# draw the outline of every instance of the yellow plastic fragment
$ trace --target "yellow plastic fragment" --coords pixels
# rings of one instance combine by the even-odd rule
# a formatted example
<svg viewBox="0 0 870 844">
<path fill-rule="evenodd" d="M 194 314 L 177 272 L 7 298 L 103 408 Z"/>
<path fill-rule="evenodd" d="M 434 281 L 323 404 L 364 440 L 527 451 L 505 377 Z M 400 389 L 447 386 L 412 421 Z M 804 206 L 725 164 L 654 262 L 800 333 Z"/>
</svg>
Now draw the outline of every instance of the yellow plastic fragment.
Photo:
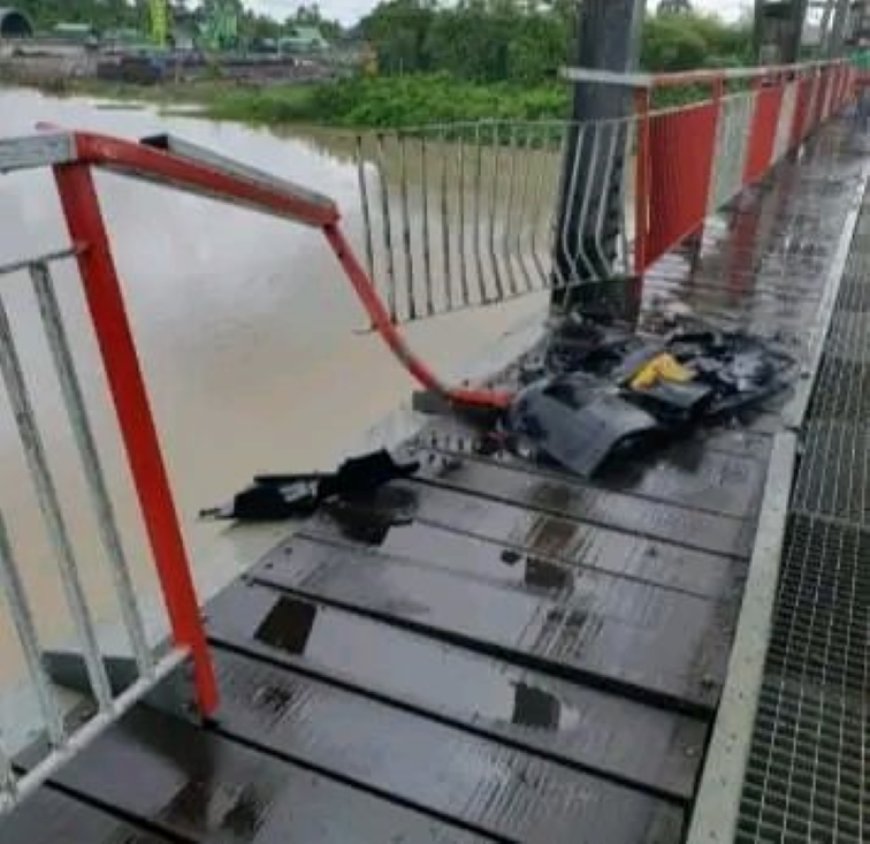
<svg viewBox="0 0 870 844">
<path fill-rule="evenodd" d="M 660 381 L 667 381 L 679 383 L 690 382 L 694 377 L 694 372 L 680 364 L 673 356 L 667 353 L 662 353 L 651 360 L 640 369 L 629 384 L 632 390 L 642 390 L 651 388 Z"/>
</svg>

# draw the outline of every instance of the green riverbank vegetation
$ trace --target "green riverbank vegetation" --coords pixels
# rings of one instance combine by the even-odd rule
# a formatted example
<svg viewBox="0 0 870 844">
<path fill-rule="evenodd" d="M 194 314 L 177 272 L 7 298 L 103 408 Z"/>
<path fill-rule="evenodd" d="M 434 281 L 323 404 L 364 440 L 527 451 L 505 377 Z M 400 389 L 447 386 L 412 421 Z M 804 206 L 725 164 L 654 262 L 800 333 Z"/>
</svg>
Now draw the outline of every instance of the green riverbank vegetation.
<svg viewBox="0 0 870 844">
<path fill-rule="evenodd" d="M 559 68 L 566 63 L 567 48 L 577 24 L 575 0 L 463 0 L 451 5 L 440 5 L 434 0 L 383 0 L 345 36 L 365 44 L 374 60 L 353 77 L 312 84 L 242 84 L 216 78 L 205 81 L 162 85 L 153 89 L 80 81 L 67 83 L 67 90 L 125 98 L 134 97 L 170 104 L 178 102 L 199 103 L 205 116 L 273 125 L 299 123 L 355 127 L 393 127 L 485 118 L 516 119 L 562 118 L 568 114 L 569 87 L 558 79 Z M 735 66 L 751 62 L 751 29 L 748 21 L 730 26 L 711 14 L 648 15 L 643 29 L 642 64 L 649 71 L 674 71 L 704 67 Z"/>
</svg>

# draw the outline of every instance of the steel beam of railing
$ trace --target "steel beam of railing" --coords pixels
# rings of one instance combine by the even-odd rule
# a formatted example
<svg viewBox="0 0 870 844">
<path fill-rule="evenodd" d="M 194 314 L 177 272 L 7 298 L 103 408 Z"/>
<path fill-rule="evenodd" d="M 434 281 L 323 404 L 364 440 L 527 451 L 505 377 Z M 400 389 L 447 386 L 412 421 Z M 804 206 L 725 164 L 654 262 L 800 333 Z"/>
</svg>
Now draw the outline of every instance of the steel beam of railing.
<svg viewBox="0 0 870 844">
<path fill-rule="evenodd" d="M 85 471 L 85 477 L 96 515 L 98 528 L 110 565 L 111 573 L 122 616 L 139 672 L 143 676 L 148 676 L 153 669 L 154 662 L 148 648 L 143 623 L 138 607 L 129 568 L 93 434 L 55 293 L 48 263 L 41 261 L 30 265 L 29 269 L 40 312 L 76 443 Z"/>
</svg>

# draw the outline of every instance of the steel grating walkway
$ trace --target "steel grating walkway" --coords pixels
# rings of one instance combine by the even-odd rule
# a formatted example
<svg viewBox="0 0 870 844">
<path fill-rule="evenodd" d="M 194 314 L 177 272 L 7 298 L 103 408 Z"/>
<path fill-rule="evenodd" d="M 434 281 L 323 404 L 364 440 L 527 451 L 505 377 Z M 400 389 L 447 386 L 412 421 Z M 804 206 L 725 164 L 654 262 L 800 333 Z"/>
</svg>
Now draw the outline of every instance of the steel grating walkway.
<svg viewBox="0 0 870 844">
<path fill-rule="evenodd" d="M 742 798 L 737 840 L 741 842 L 870 842 L 870 799 L 868 795 L 870 704 L 870 526 L 867 519 L 870 493 L 870 331 L 870 202 L 866 196 L 835 308 L 815 391 L 803 431 L 804 450 L 791 503 L 771 638 Z"/>
</svg>

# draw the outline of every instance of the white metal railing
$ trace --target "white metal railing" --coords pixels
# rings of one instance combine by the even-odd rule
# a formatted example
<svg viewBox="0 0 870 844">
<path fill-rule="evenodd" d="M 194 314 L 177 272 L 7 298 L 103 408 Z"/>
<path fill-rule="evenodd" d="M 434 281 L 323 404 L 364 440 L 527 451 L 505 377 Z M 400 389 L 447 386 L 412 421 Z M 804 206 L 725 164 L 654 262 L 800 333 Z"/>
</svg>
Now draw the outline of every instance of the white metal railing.
<svg viewBox="0 0 870 844">
<path fill-rule="evenodd" d="M 98 711 L 80 730 L 67 729 L 58 695 L 45 664 L 45 653 L 35 622 L 33 605 L 19 570 L 20 553 L 13 549 L 2 513 L 0 517 L 0 592 L 8 609 L 50 749 L 44 760 L 30 772 L 15 771 L 7 752 L 0 748 L 0 811 L 7 809 L 36 788 L 59 764 L 148 691 L 187 656 L 181 648 L 157 658 L 149 647 L 127 560 L 54 287 L 51 267 L 54 262 L 74 258 L 82 247 L 72 247 L 0 267 L 0 280 L 9 285 L 12 275 L 26 271 L 29 276 L 94 511 L 101 542 L 104 547 L 138 679 L 116 695 L 100 647 L 77 560 L 32 403 L 31 393 L 5 304 L 0 290 L 0 372 L 42 518 L 45 524 L 91 692 Z"/>
<path fill-rule="evenodd" d="M 366 255 L 370 276 L 375 280 L 394 322 L 405 322 L 465 308 L 497 303 L 533 292 L 570 287 L 629 269 L 628 251 L 618 237 L 624 231 L 625 185 L 621 176 L 633 142 L 635 119 L 620 120 L 579 123 L 572 121 L 487 121 L 428 126 L 408 130 L 360 134 L 357 138 L 357 158 Z M 576 210 L 559 224 L 560 188 L 567 177 L 569 195 L 579 195 Z M 618 205 L 619 220 L 608 213 Z M 620 196 L 611 203 L 613 190 Z"/>
</svg>

